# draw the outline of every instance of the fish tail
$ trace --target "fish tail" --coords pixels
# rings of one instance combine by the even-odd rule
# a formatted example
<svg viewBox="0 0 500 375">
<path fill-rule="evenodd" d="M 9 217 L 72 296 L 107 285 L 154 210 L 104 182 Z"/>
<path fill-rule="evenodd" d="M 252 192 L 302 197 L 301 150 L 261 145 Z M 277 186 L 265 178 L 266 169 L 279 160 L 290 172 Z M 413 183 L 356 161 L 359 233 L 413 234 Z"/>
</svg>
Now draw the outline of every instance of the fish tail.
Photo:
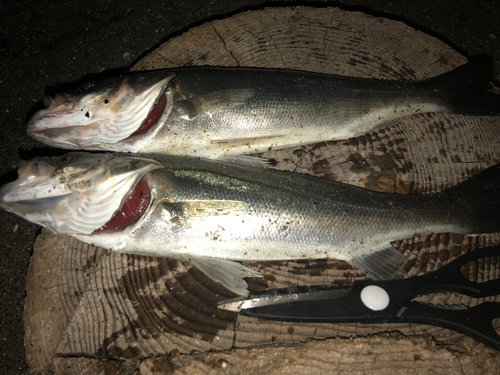
<svg viewBox="0 0 500 375">
<path fill-rule="evenodd" d="M 473 233 L 487 233 L 500 232 L 500 164 L 487 169 L 453 189 L 450 189 L 451 193 L 455 195 L 453 198 L 458 199 L 459 205 L 463 201 L 469 209 L 469 214 L 467 219 L 469 222 Z"/>
<path fill-rule="evenodd" d="M 491 63 L 487 58 L 482 58 L 460 66 L 452 71 L 421 83 L 424 85 L 438 96 L 438 101 L 443 103 L 445 108 L 443 112 L 466 115 L 487 116 L 494 116 L 500 114 L 500 95 L 496 94 L 490 89 L 491 76 L 492 68 Z"/>
</svg>

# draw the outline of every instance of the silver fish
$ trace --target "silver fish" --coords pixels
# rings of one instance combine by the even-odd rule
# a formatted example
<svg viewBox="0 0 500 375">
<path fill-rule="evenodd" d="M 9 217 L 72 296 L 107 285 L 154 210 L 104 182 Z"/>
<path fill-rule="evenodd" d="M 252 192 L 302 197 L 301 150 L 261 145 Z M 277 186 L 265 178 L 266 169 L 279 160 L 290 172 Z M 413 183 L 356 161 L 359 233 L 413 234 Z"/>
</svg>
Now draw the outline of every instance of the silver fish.
<svg viewBox="0 0 500 375">
<path fill-rule="evenodd" d="M 119 252 L 170 257 L 190 261 L 202 271 L 237 294 L 247 294 L 247 285 L 243 277 L 260 275 L 235 261 L 260 261 L 331 258 L 344 260 L 357 267 L 375 279 L 389 279 L 404 276 L 402 266 L 406 258 L 390 245 L 391 241 L 439 232 L 467 233 L 500 232 L 500 166 L 495 166 L 456 187 L 440 193 L 418 196 L 380 193 L 316 177 L 242 166 L 223 162 L 157 155 L 157 161 L 129 155 L 72 153 L 62 157 L 36 158 L 20 165 L 18 179 L 0 188 L 0 207 L 48 228 L 57 234 L 69 234 L 89 243 Z"/>
<path fill-rule="evenodd" d="M 35 139 L 52 146 L 70 149 L 101 150 L 182 155 L 209 158 L 225 158 L 329 140 L 353 137 L 390 124 L 397 118 L 425 112 L 445 112 L 474 115 L 496 115 L 500 113 L 500 96 L 487 91 L 488 70 L 482 66 L 469 63 L 441 76 L 420 82 L 408 82 L 353 78 L 297 71 L 235 68 L 191 68 L 137 73 L 88 84 L 77 91 L 46 99 L 47 108 L 36 113 L 27 125 L 27 133 Z"/>
</svg>

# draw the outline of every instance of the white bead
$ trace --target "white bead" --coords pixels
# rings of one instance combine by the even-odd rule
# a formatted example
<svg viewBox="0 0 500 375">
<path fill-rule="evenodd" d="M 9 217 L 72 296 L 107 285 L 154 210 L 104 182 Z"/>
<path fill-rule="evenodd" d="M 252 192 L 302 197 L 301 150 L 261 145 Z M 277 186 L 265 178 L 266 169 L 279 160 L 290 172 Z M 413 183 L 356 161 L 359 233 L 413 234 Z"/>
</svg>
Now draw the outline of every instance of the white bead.
<svg viewBox="0 0 500 375">
<path fill-rule="evenodd" d="M 366 306 L 372 310 L 377 311 L 384 310 L 389 304 L 390 299 L 388 294 L 382 287 L 371 285 L 364 288 L 361 292 L 360 296 L 362 301 Z"/>
</svg>

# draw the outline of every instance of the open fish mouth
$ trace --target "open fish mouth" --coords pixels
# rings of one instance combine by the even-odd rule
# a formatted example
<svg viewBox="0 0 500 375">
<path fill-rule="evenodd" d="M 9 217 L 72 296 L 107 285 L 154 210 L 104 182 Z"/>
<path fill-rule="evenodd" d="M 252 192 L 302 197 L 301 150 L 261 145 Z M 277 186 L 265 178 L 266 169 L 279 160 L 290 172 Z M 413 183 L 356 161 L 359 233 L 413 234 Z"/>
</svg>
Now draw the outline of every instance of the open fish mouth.
<svg viewBox="0 0 500 375">
<path fill-rule="evenodd" d="M 56 147 L 71 149 L 104 150 L 135 152 L 158 131 L 163 121 L 170 112 L 172 104 L 172 96 L 166 88 L 173 75 L 154 73 L 148 74 L 132 75 L 106 80 L 95 85 L 88 84 L 77 91 L 65 94 L 59 94 L 54 97 L 46 97 L 44 101 L 47 108 L 39 111 L 31 118 L 27 125 L 27 132 L 29 136 L 43 143 Z M 137 145 L 138 139 L 141 145 Z"/>
<path fill-rule="evenodd" d="M 72 153 L 60 158 L 38 158 L 20 163 L 17 180 L 3 186 L 0 190 L 0 207 L 33 222 L 46 227 L 56 234 L 86 235 L 119 232 L 139 224 L 156 200 L 156 189 L 149 172 L 162 167 L 160 163 L 148 159 L 112 154 L 103 155 L 80 153 Z"/>
</svg>

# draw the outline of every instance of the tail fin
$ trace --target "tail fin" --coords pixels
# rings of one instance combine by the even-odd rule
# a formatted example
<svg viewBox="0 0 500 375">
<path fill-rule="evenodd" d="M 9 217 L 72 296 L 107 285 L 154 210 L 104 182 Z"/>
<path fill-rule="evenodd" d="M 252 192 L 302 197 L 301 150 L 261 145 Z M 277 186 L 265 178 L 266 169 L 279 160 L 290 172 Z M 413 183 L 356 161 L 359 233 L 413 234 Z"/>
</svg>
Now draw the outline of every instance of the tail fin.
<svg viewBox="0 0 500 375">
<path fill-rule="evenodd" d="M 500 95 L 494 94 L 488 87 L 491 80 L 491 62 L 486 59 L 479 59 L 479 60 L 467 63 L 457 68 L 452 71 L 426 81 L 421 83 L 431 89 L 438 95 L 447 109 L 446 112 L 457 114 L 484 116 L 494 116 L 500 114 Z"/>
<path fill-rule="evenodd" d="M 475 233 L 485 233 L 500 232 L 500 164 L 487 169 L 453 189 L 451 189 L 460 202 L 465 202 L 470 210 L 470 214 L 468 218 Z"/>
</svg>

